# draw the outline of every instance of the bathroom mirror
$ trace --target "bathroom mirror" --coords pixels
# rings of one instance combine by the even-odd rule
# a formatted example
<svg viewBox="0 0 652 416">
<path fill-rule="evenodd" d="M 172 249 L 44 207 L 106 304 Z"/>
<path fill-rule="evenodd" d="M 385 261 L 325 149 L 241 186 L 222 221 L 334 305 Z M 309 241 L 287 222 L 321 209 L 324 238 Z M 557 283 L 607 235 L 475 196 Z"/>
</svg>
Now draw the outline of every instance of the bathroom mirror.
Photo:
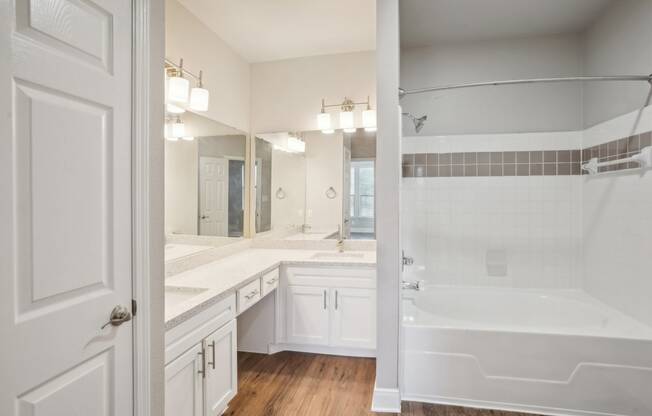
<svg viewBox="0 0 652 416">
<path fill-rule="evenodd" d="M 180 235 L 191 236 L 214 237 L 213 245 L 220 244 L 243 237 L 245 220 L 245 183 L 246 133 L 210 119 L 188 112 L 182 115 L 187 137 L 172 141 L 167 138 L 165 148 L 165 223 L 168 240 Z M 211 241 L 204 238 L 202 242 Z"/>
<path fill-rule="evenodd" d="M 319 131 L 310 131 L 298 133 L 283 133 L 257 134 L 255 140 L 255 172 L 254 185 L 256 237 L 313 240 L 342 238 L 347 239 L 375 239 L 375 163 L 376 147 L 375 132 L 366 132 L 363 128 L 351 133 L 336 132 L 331 134 L 325 134 Z"/>
</svg>

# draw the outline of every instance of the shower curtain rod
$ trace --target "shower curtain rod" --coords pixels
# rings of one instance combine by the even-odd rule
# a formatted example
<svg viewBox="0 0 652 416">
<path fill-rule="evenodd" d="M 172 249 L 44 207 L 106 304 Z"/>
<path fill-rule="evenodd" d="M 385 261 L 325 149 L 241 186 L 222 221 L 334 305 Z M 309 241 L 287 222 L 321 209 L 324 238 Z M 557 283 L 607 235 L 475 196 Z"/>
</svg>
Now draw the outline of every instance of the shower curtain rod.
<svg viewBox="0 0 652 416">
<path fill-rule="evenodd" d="M 572 82 L 583 81 L 644 81 L 652 84 L 652 75 L 633 75 L 611 76 L 593 76 L 571 77 L 549 78 L 521 79 L 472 83 L 448 85 L 435 87 L 407 90 L 399 87 L 399 97 L 401 98 L 406 95 L 419 94 L 423 93 L 448 90 L 487 86 L 498 86 L 519 84 L 542 83 Z"/>
</svg>

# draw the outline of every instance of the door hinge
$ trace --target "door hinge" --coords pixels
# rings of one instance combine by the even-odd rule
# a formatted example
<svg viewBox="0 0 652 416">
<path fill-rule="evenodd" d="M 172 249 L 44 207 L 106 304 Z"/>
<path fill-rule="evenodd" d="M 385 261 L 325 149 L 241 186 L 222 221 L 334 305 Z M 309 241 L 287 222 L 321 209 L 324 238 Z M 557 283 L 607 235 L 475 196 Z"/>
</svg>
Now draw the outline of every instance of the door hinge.
<svg viewBox="0 0 652 416">
<path fill-rule="evenodd" d="M 132 315 L 133 316 L 135 317 L 137 313 L 137 303 L 135 299 L 132 299 L 131 303 Z"/>
</svg>

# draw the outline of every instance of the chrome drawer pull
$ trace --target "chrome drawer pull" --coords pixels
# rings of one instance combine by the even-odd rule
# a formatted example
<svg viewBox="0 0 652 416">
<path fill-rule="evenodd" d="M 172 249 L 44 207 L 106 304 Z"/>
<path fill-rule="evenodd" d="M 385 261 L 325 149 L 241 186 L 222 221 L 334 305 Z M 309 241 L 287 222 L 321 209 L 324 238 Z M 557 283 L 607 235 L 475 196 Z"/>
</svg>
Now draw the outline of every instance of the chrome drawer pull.
<svg viewBox="0 0 652 416">
<path fill-rule="evenodd" d="M 255 296 L 259 293 L 258 290 L 254 290 L 244 297 L 248 300 L 252 299 Z"/>
</svg>

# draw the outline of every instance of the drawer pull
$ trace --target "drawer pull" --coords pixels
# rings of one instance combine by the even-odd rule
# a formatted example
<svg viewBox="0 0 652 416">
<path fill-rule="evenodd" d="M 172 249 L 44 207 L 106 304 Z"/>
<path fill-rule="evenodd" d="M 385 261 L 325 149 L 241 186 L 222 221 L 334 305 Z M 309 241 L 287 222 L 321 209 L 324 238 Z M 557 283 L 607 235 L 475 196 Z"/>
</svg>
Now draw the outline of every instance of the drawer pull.
<svg viewBox="0 0 652 416">
<path fill-rule="evenodd" d="M 252 299 L 255 296 L 260 292 L 258 290 L 254 290 L 247 295 L 245 295 L 245 298 L 248 300 Z"/>
<path fill-rule="evenodd" d="M 323 292 L 323 309 L 326 310 L 327 308 L 327 292 L 325 289 Z"/>
<path fill-rule="evenodd" d="M 273 278 L 275 279 L 272 279 L 266 282 L 267 286 L 268 285 L 274 284 L 277 280 L 277 278 Z"/>
</svg>

